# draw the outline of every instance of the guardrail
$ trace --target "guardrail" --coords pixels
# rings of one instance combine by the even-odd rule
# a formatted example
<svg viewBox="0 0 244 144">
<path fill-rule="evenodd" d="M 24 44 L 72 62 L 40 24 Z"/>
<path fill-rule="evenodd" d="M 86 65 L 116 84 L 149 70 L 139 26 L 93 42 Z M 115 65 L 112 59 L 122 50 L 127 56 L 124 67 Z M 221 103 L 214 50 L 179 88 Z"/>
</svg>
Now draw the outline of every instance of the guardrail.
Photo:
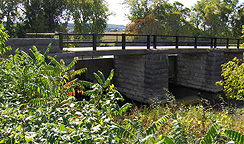
<svg viewBox="0 0 244 144">
<path fill-rule="evenodd" d="M 217 48 L 217 46 L 221 46 L 226 48 L 227 49 L 231 47 L 234 47 L 238 49 L 240 48 L 240 44 L 244 43 L 244 39 L 225 38 L 207 37 L 182 36 L 177 36 L 155 35 L 142 35 L 120 34 L 94 34 L 96 33 L 90 34 L 76 34 L 56 33 L 30 33 L 28 34 L 37 35 L 58 35 L 59 37 L 59 46 L 61 50 L 64 48 L 64 45 L 73 44 L 73 45 L 80 44 L 87 44 L 92 46 L 93 47 L 93 51 L 96 51 L 99 44 L 103 43 L 104 44 L 108 44 L 110 43 L 118 45 L 116 46 L 121 46 L 122 50 L 125 50 L 127 45 L 137 45 L 146 46 L 148 50 L 149 48 L 150 50 L 151 46 L 155 49 L 159 46 L 174 46 L 176 50 L 177 48 L 178 50 L 180 46 L 193 46 L 195 50 L 196 49 L 201 46 L 207 46 L 210 48 Z M 104 37 L 115 37 L 112 39 L 108 39 L 104 40 Z M 84 46 L 80 46 L 78 47 L 82 47 Z"/>
</svg>

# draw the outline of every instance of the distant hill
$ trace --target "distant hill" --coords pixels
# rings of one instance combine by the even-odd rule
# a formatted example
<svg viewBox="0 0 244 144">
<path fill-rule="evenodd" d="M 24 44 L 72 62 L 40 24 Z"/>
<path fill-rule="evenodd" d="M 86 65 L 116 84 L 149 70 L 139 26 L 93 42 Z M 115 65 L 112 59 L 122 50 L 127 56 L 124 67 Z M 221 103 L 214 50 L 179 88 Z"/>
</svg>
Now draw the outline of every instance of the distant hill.
<svg viewBox="0 0 244 144">
<path fill-rule="evenodd" d="M 122 25 L 111 24 L 107 24 L 107 29 L 126 29 L 126 26 Z"/>
<path fill-rule="evenodd" d="M 107 24 L 106 32 L 107 31 L 108 32 L 112 32 L 110 31 L 115 32 L 121 32 L 125 30 L 126 28 L 126 26 L 122 25 L 111 24 Z M 70 32 L 74 30 L 74 24 L 72 23 L 68 23 L 67 27 L 70 29 Z"/>
</svg>

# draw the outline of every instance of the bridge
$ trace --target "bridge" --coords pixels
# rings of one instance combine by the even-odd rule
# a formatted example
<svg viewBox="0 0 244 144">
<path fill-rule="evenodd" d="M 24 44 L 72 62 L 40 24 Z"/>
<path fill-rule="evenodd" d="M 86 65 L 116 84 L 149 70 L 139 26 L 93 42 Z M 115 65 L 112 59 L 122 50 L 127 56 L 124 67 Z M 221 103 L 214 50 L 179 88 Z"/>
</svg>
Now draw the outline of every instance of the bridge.
<svg viewBox="0 0 244 144">
<path fill-rule="evenodd" d="M 65 59 L 66 63 L 79 56 L 81 67 L 87 67 L 92 72 L 98 69 L 102 71 L 113 68 L 115 69 L 115 85 L 122 94 L 137 101 L 151 103 L 155 100 L 162 100 L 166 102 L 165 92 L 164 88 L 169 88 L 169 82 L 186 87 L 203 90 L 208 92 L 215 93 L 222 91 L 222 87 L 215 86 L 215 82 L 222 80 L 221 73 L 221 65 L 235 57 L 242 58 L 244 50 L 241 46 L 244 41 L 243 39 L 220 38 L 210 37 L 171 36 L 155 35 L 138 35 L 116 34 L 68 34 L 58 33 L 58 39 L 46 39 L 46 44 L 44 39 L 33 38 L 27 40 L 29 45 L 31 44 L 35 45 L 39 48 L 38 44 L 46 45 L 47 46 L 51 41 L 53 44 L 50 55 L 52 56 L 57 55 L 58 59 Z M 24 41 L 22 38 L 21 42 L 15 42 L 13 38 L 12 43 L 17 47 L 18 43 L 23 45 Z M 104 56 L 112 56 L 112 59 L 104 59 Z"/>
</svg>

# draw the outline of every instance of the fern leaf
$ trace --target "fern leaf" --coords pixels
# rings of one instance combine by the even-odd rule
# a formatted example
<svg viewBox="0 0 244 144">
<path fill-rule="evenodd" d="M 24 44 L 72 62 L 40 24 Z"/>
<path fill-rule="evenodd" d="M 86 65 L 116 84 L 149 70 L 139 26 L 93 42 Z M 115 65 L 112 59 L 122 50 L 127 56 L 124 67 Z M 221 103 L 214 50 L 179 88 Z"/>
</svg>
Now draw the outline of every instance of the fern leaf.
<svg viewBox="0 0 244 144">
<path fill-rule="evenodd" d="M 46 99 L 42 98 L 36 98 L 32 100 L 30 100 L 29 104 L 35 106 L 40 106 L 44 104 L 47 104 L 48 102 Z"/>
<path fill-rule="evenodd" d="M 159 136 L 159 139 L 162 143 L 167 144 L 175 144 L 173 141 L 173 140 L 166 136 Z"/>
<path fill-rule="evenodd" d="M 84 92 L 84 95 L 87 96 L 91 96 L 95 93 L 94 92 L 93 90 L 88 90 Z"/>
<path fill-rule="evenodd" d="M 86 81 L 79 81 L 80 84 L 90 89 L 91 88 L 93 87 L 94 83 L 93 83 Z"/>
<path fill-rule="evenodd" d="M 226 136 L 232 140 L 237 143 L 244 143 L 244 135 L 242 135 L 242 134 L 232 130 L 227 130 L 227 128 L 224 132 Z"/>
<path fill-rule="evenodd" d="M 52 61 L 50 63 L 55 65 L 59 70 L 58 74 L 59 72 L 60 74 L 62 70 L 62 66 L 61 65 L 55 58 L 48 56 L 48 60 L 49 59 Z"/>
<path fill-rule="evenodd" d="M 118 135 L 125 138 L 131 138 L 131 131 L 121 126 L 114 124 L 112 126 L 111 124 L 112 130 L 114 130 L 117 134 Z"/>
<path fill-rule="evenodd" d="M 32 49 L 35 55 L 38 55 L 38 51 L 36 46 L 33 46 Z"/>
<path fill-rule="evenodd" d="M 69 72 L 69 76 L 72 77 L 78 75 L 80 75 L 86 71 L 87 71 L 87 68 L 83 68 L 75 71 L 73 70 Z"/>
<path fill-rule="evenodd" d="M 152 134 L 147 136 L 141 140 L 140 139 L 140 143 L 154 143 L 153 140 L 155 140 L 155 136 Z"/>
<path fill-rule="evenodd" d="M 155 131 L 157 131 L 159 126 L 160 126 L 166 122 L 171 116 L 169 115 L 167 115 L 160 118 L 160 119 L 155 122 L 148 128 L 147 127 L 146 134 L 149 135 L 155 133 Z"/>
<path fill-rule="evenodd" d="M 104 88 L 107 88 L 109 86 L 112 79 L 114 75 L 114 69 L 112 69 L 109 76 L 108 77 L 104 84 Z"/>
<path fill-rule="evenodd" d="M 64 71 L 68 71 L 69 70 L 77 63 L 78 59 L 78 57 L 76 57 L 65 69 Z"/>
<path fill-rule="evenodd" d="M 180 122 L 176 119 L 173 121 L 173 124 L 174 130 L 172 134 L 173 134 L 173 138 L 175 139 L 175 143 L 178 144 L 183 144 L 181 143 L 187 144 L 187 141 L 185 131 L 183 127 Z"/>
<path fill-rule="evenodd" d="M 59 97 L 58 98 L 55 102 L 56 106 L 58 104 L 62 105 L 61 106 L 66 104 L 70 104 L 70 103 L 75 101 L 75 97 L 71 96 L 69 96 L 66 94 L 63 95 Z"/>
<path fill-rule="evenodd" d="M 105 78 L 102 72 L 98 70 L 98 74 L 97 72 L 98 75 L 101 79 L 104 84 L 105 82 Z"/>
<path fill-rule="evenodd" d="M 28 54 L 23 51 L 21 51 L 22 56 L 24 57 L 29 61 L 33 63 L 36 63 L 35 55 L 34 58 L 30 55 L 32 54 Z"/>
<path fill-rule="evenodd" d="M 49 53 L 51 45 L 51 43 L 50 43 L 43 56 L 45 60 L 46 57 L 47 59 L 47 54 Z"/>
<path fill-rule="evenodd" d="M 97 81 L 100 85 L 103 85 L 103 82 L 98 74 L 94 72 L 95 73 L 93 73 Z"/>
<path fill-rule="evenodd" d="M 131 105 L 130 103 L 127 103 L 123 105 L 119 110 L 120 117 L 121 115 L 122 117 L 122 114 L 126 112 L 130 109 Z"/>
<path fill-rule="evenodd" d="M 219 123 L 215 123 L 209 130 L 205 137 L 204 138 L 200 143 L 201 144 L 206 144 L 213 143 L 214 138 L 219 134 L 217 132 L 220 127 Z"/>
</svg>

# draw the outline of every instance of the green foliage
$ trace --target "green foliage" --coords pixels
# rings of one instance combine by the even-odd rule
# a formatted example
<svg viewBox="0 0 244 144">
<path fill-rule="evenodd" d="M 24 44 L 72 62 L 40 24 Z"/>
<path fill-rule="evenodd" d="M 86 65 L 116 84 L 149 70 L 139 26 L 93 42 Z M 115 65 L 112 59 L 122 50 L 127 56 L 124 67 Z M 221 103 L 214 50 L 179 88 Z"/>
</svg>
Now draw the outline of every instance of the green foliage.
<svg viewBox="0 0 244 144">
<path fill-rule="evenodd" d="M 98 143 L 165 143 L 169 144 L 194 143 L 201 141 L 200 143 L 210 143 L 234 141 L 240 143 L 244 143 L 244 136 L 238 131 L 230 130 L 228 123 L 225 128 L 220 129 L 220 124 L 216 123 L 216 119 L 220 119 L 224 123 L 232 118 L 225 110 L 219 117 L 207 111 L 200 106 L 184 108 L 180 108 L 175 105 L 173 96 L 171 104 L 164 109 L 159 105 L 153 105 L 148 108 L 151 110 L 148 114 L 151 116 L 147 116 L 145 111 L 142 116 L 136 116 L 131 108 L 131 104 L 128 103 L 121 106 L 117 103 L 124 100 L 122 96 L 111 82 L 115 72 L 112 69 L 107 79 L 100 70 L 94 75 L 98 83 L 93 83 L 76 79 L 73 77 L 82 73 L 87 69 L 81 69 L 76 71 L 70 70 L 74 65 L 76 60 L 67 65 L 63 60 L 57 61 L 55 58 L 47 56 L 49 49 L 42 55 L 35 46 L 26 53 L 17 49 L 15 54 L 6 59 L 0 60 L 0 143 Z M 77 93 L 90 98 L 89 100 L 75 101 L 75 88 Z M 201 129 L 200 138 L 190 131 L 197 127 Z M 209 125 L 210 121 L 215 124 L 206 133 L 205 130 Z M 132 118 L 126 118 L 127 113 Z M 239 128 L 243 125 L 237 124 Z M 45 61 L 49 59 L 49 64 Z M 142 119 L 146 117 L 146 122 Z M 209 121 L 205 118 L 208 116 Z M 160 118 L 156 118 L 157 114 Z M 199 115 L 196 119 L 195 115 Z"/>
<path fill-rule="evenodd" d="M 0 70 L 1 88 L 0 99 L 0 143 L 95 143 L 99 142 L 104 143 L 111 143 L 119 140 L 118 135 L 114 129 L 115 124 L 112 117 L 121 116 L 130 108 L 130 104 L 126 104 L 121 107 L 117 104 L 117 100 L 124 100 L 121 95 L 111 83 L 114 73 L 113 69 L 106 80 L 102 72 L 94 73 L 99 83 L 96 84 L 72 78 L 76 75 L 83 73 L 86 69 L 81 69 L 76 71 L 70 70 L 74 65 L 77 59 L 67 65 L 62 59 L 59 63 L 55 58 L 46 56 L 50 48 L 42 55 L 35 46 L 27 53 L 17 50 L 16 53 L 8 58 L 1 61 Z M 90 97 L 90 101 L 75 101 L 74 96 L 74 88 L 80 93 Z M 49 59 L 49 64 L 45 61 Z"/>
<path fill-rule="evenodd" d="M 200 143 L 203 144 L 207 144 L 215 142 L 215 139 L 219 133 L 219 131 L 220 125 L 217 123 L 215 123 L 210 129 L 204 138 Z"/>
<path fill-rule="evenodd" d="M 100 43 L 99 46 L 102 47 L 109 47 L 107 46 L 111 47 L 115 46 L 115 43 Z"/>
<path fill-rule="evenodd" d="M 202 35 L 209 36 L 213 36 L 217 37 L 221 36 L 230 37 L 240 37 L 241 35 L 241 30 L 243 22 L 243 4 L 239 5 L 239 0 L 226 1 L 204 0 L 199 0 L 193 7 L 193 11 L 191 14 L 191 20 L 197 28 L 202 30 Z"/>
<path fill-rule="evenodd" d="M 25 37 L 27 32 L 33 33 L 37 32 L 37 33 L 61 31 L 67 33 L 68 31 L 67 25 L 71 20 L 74 24 L 74 31 L 80 33 L 103 33 L 106 27 L 106 22 L 110 14 L 108 11 L 107 3 L 102 0 L 78 0 L 74 1 L 54 0 L 23 0 L 25 1 L 19 0 L 12 1 L 10 0 L 1 0 L 0 7 L 0 20 L 5 22 L 6 28 L 9 32 L 11 37 Z"/>
<path fill-rule="evenodd" d="M 225 95 L 229 98 L 234 98 L 238 100 L 244 100 L 244 85 L 243 81 L 244 77 L 244 64 L 242 60 L 243 59 L 239 59 L 235 58 L 233 60 L 228 62 L 229 63 L 222 64 L 222 71 L 223 81 L 220 81 L 215 84 L 222 86 L 223 86 Z"/>
<path fill-rule="evenodd" d="M 191 8 L 187 8 L 181 3 L 176 1 L 172 3 L 166 0 L 124 0 L 124 4 L 130 9 L 130 13 L 128 17 L 131 21 L 127 26 L 127 31 L 131 33 L 138 34 L 180 35 L 204 36 L 219 37 L 235 37 L 239 38 L 241 35 L 241 30 L 244 18 L 243 11 L 243 4 L 239 4 L 239 0 L 234 0 L 230 1 L 224 0 L 201 0 L 197 1 L 195 5 Z M 157 27 L 156 31 L 154 27 Z M 157 30 L 162 32 L 157 32 Z"/>
<path fill-rule="evenodd" d="M 11 46 L 5 47 L 5 42 L 8 40 L 9 36 L 2 23 L 0 25 L 0 57 L 4 54 L 9 50 L 11 50 L 11 47 L 9 47 Z"/>
<path fill-rule="evenodd" d="M 184 128 L 180 122 L 179 122 L 177 117 L 175 116 L 173 117 L 174 121 L 172 122 L 173 124 L 174 131 L 172 131 L 172 135 L 174 140 L 175 140 L 175 144 L 183 144 L 181 143 L 187 144 L 187 142 L 188 144 L 187 139 Z"/>
<path fill-rule="evenodd" d="M 106 22 L 110 13 L 108 13 L 108 8 L 106 3 L 102 0 L 85 0 L 87 1 L 81 0 L 78 0 L 74 1 L 69 1 L 67 5 L 68 7 L 68 13 L 73 17 L 74 21 L 74 31 L 77 33 L 103 33 L 106 27 Z"/>
<path fill-rule="evenodd" d="M 227 130 L 227 129 L 224 131 L 226 136 L 232 140 L 237 143 L 244 143 L 244 135 L 242 135 L 242 134 L 232 130 Z"/>
</svg>

